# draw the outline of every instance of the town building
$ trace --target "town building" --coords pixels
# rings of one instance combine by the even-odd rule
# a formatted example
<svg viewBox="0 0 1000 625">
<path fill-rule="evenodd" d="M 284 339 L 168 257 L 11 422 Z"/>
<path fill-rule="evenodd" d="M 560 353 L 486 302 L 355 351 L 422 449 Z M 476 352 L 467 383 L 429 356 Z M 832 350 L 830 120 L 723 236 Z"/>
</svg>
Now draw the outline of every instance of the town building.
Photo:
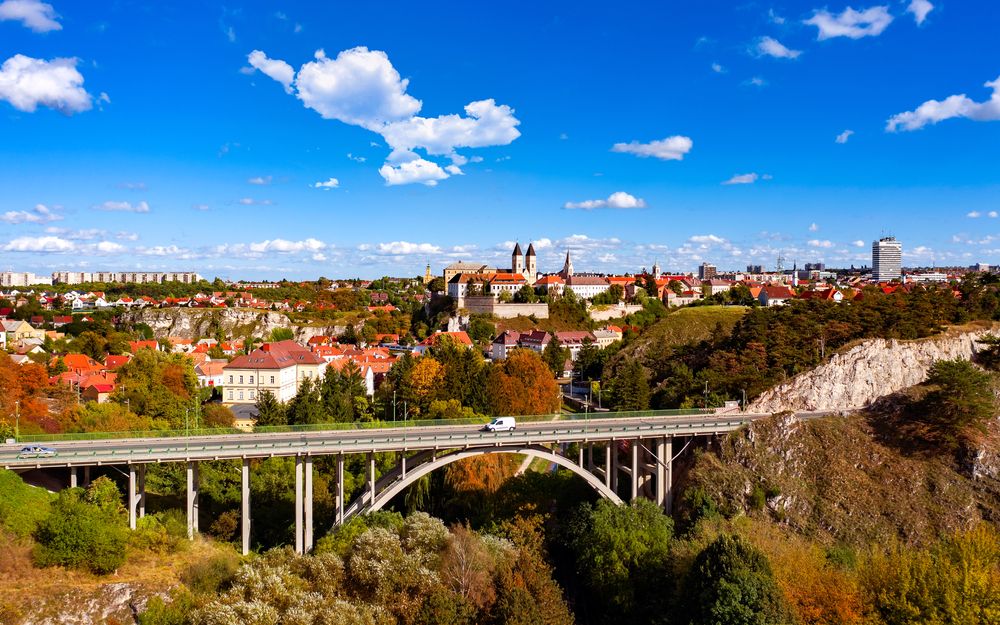
<svg viewBox="0 0 1000 625">
<path fill-rule="evenodd" d="M 717 269 L 715 265 L 705 262 L 704 262 L 699 266 L 698 273 L 698 278 L 703 281 L 705 280 L 709 280 L 716 277 L 717 273 Z"/>
<path fill-rule="evenodd" d="M 254 404 L 262 391 L 268 391 L 281 402 L 286 402 L 294 397 L 302 380 L 320 378 L 325 372 L 327 361 L 294 341 L 289 340 L 273 343 L 266 343 L 249 354 L 238 356 L 223 367 L 223 404 Z"/>
<path fill-rule="evenodd" d="M 36 276 L 34 273 L 26 272 L 0 272 L 0 287 L 26 287 L 34 285 L 51 285 L 53 280 L 49 277 Z"/>
<path fill-rule="evenodd" d="M 53 284 L 109 283 L 155 283 L 178 282 L 189 284 L 198 282 L 203 279 L 199 274 L 192 272 L 80 272 L 58 271 L 52 273 L 51 280 Z"/>
<path fill-rule="evenodd" d="M 565 285 L 564 290 L 571 290 L 578 298 L 587 299 L 591 299 L 596 296 L 609 290 L 611 284 L 606 278 L 597 276 L 580 276 L 571 274 L 565 280 Z M 570 272 L 572 268 L 570 264 Z"/>
<path fill-rule="evenodd" d="M 876 282 L 886 282 L 901 279 L 901 266 L 902 244 L 892 236 L 880 238 L 872 243 L 872 280 Z"/>
</svg>

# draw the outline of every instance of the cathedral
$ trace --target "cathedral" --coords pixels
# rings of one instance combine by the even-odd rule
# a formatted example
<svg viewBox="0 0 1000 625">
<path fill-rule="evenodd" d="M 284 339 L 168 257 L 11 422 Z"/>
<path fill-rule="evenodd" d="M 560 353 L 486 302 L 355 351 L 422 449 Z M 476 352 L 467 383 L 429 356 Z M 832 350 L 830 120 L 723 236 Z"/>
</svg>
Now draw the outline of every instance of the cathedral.
<svg viewBox="0 0 1000 625">
<path fill-rule="evenodd" d="M 537 279 L 537 266 L 536 255 L 533 244 L 529 243 L 526 254 L 522 252 L 520 245 L 516 242 L 512 255 L 512 261 L 511 272 L 517 274 L 523 275 L 529 285 L 534 285 Z"/>
</svg>

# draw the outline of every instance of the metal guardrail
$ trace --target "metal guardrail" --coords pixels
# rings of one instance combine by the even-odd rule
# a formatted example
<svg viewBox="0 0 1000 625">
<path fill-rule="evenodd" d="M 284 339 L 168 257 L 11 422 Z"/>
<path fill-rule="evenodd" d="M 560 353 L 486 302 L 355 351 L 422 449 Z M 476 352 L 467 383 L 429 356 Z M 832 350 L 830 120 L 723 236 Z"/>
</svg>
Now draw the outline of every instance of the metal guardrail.
<svg viewBox="0 0 1000 625">
<path fill-rule="evenodd" d="M 400 428 L 417 428 L 484 424 L 483 418 L 452 419 L 348 422 L 344 423 L 331 422 L 318 424 L 256 427 L 250 432 L 235 428 L 181 429 L 138 431 L 100 432 L 26 435 L 19 436 L 17 443 L 34 443 L 124 439 L 185 437 L 252 434 L 365 430 Z M 661 410 L 534 415 L 514 416 L 519 423 L 528 423 L 562 421 L 582 421 L 594 419 L 615 419 L 656 417 L 709 415 L 715 412 L 710 409 L 669 409 Z"/>
</svg>

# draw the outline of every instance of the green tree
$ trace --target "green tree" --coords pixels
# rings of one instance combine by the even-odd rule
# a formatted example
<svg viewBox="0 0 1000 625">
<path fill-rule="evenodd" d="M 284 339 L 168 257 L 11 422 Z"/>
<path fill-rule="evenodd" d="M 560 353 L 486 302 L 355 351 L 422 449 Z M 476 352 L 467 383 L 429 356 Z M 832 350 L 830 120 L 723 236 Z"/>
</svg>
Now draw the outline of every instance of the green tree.
<svg viewBox="0 0 1000 625">
<path fill-rule="evenodd" d="M 575 555 L 576 571 L 586 585 L 585 601 L 604 616 L 597 623 L 618 619 L 624 622 L 651 622 L 668 611 L 668 594 L 662 590 L 669 583 L 670 549 L 674 524 L 654 503 L 640 498 L 629 506 L 618 506 L 606 500 L 599 501 L 596 506 L 582 505 L 573 516 L 566 529 L 568 546 Z"/>
<path fill-rule="evenodd" d="M 922 413 L 922 420 L 933 428 L 935 437 L 952 446 L 973 430 L 984 431 L 987 423 L 995 414 L 995 402 L 990 375 L 978 369 L 968 361 L 959 359 L 937 361 L 930 367 L 926 383 L 931 389 L 919 406 Z"/>
<path fill-rule="evenodd" d="M 289 328 L 277 327 L 272 329 L 270 336 L 270 340 L 273 342 L 277 342 L 294 339 L 294 332 Z"/>
<path fill-rule="evenodd" d="M 433 293 L 440 293 L 446 290 L 447 286 L 444 282 L 443 277 L 439 276 L 434 278 L 429 282 L 427 286 L 427 290 Z"/>
<path fill-rule="evenodd" d="M 68 566 L 85 568 L 95 573 L 106 574 L 114 571 L 124 562 L 128 533 L 124 511 L 117 488 L 109 479 L 102 477 L 94 481 L 88 489 L 73 488 L 62 491 L 52 506 L 50 515 L 40 523 L 35 532 L 36 545 L 33 556 L 38 566 Z"/>
<path fill-rule="evenodd" d="M 533 288 L 526 283 L 518 292 L 514 294 L 514 301 L 517 303 L 534 303 L 538 301 L 538 298 Z"/>
<path fill-rule="evenodd" d="M 557 337 L 553 335 L 551 339 L 542 352 L 542 357 L 548 367 L 557 378 L 562 377 L 565 370 L 565 363 L 570 357 L 570 353 L 568 349 L 562 347 Z"/>
<path fill-rule="evenodd" d="M 324 410 L 320 389 L 321 383 L 314 384 L 313 380 L 307 378 L 302 381 L 296 394 L 288 404 L 286 413 L 289 425 L 299 425 L 323 423 L 329 421 Z"/>
<path fill-rule="evenodd" d="M 616 371 L 610 379 L 605 382 L 612 409 L 620 411 L 645 410 L 649 408 L 650 390 L 644 369 L 636 359 L 630 359 Z"/>
<path fill-rule="evenodd" d="M 794 621 L 777 583 L 766 555 L 737 535 L 723 535 L 708 545 L 697 557 L 687 577 L 685 594 L 688 604 L 686 612 L 691 625 L 784 625 Z"/>
<path fill-rule="evenodd" d="M 256 425 L 267 426 L 280 425 L 284 425 L 288 423 L 285 408 L 275 397 L 270 391 L 264 390 L 259 393 L 255 405 L 257 416 Z"/>
</svg>

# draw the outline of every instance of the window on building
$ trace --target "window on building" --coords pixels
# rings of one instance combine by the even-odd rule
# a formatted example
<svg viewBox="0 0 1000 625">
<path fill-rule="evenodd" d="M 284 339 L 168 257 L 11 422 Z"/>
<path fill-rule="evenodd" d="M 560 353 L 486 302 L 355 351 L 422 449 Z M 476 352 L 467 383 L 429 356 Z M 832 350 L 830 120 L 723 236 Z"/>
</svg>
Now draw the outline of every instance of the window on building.
<svg viewBox="0 0 1000 625">
<path fill-rule="evenodd" d="M 238 399 L 241 400 L 245 399 L 244 398 L 244 393 L 243 391 L 239 391 L 238 395 Z"/>
<path fill-rule="evenodd" d="M 250 400 L 254 400 L 255 398 L 255 391 L 251 390 L 249 393 L 249 398 Z"/>
<path fill-rule="evenodd" d="M 240 375 L 239 378 L 239 383 L 242 384 L 244 383 L 244 376 Z"/>
<path fill-rule="evenodd" d="M 233 382 L 233 375 L 229 375 L 229 379 L 228 380 L 229 384 L 232 384 Z"/>
<path fill-rule="evenodd" d="M 270 376 L 270 384 L 274 384 L 275 382 L 275 376 L 271 375 L 273 376 Z"/>
<path fill-rule="evenodd" d="M 232 390 L 229 390 L 228 393 L 228 399 L 231 400 L 233 399 L 234 393 Z"/>
<path fill-rule="evenodd" d="M 253 384 L 254 382 L 254 376 L 249 376 L 249 384 Z"/>
</svg>

